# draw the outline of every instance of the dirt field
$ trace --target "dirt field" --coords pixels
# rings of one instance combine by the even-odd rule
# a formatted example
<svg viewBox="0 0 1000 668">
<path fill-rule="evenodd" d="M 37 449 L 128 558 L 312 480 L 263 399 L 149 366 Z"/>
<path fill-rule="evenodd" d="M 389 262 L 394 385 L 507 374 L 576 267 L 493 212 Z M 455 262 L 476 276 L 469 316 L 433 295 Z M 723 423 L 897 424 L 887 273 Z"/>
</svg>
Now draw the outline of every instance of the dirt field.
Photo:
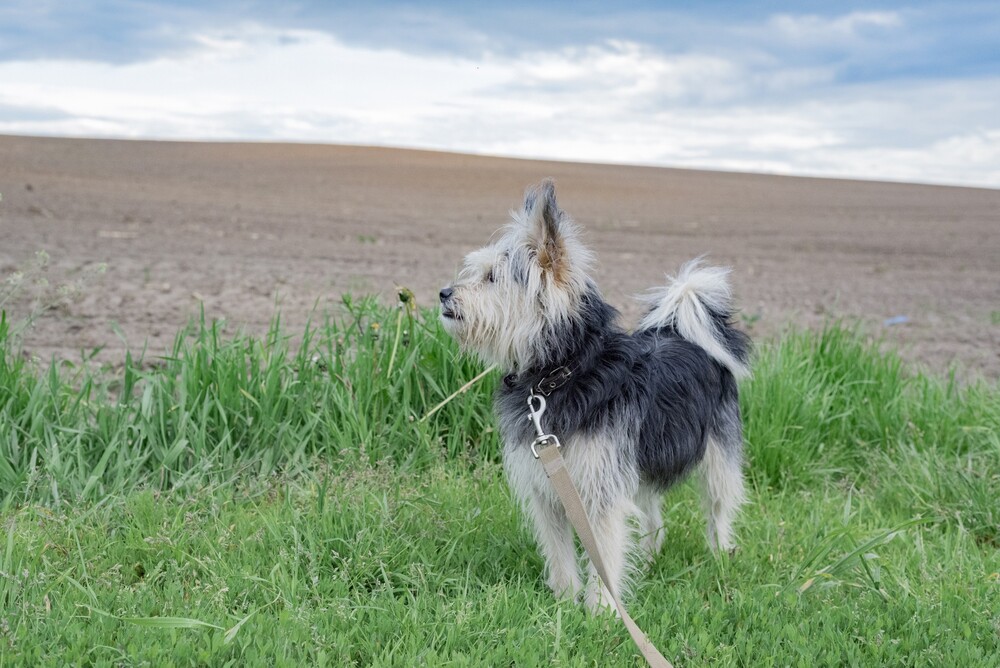
<svg viewBox="0 0 1000 668">
<path fill-rule="evenodd" d="M 107 263 L 107 274 L 86 286 L 78 302 L 43 315 L 25 340 L 31 354 L 79 359 L 81 350 L 104 346 L 98 360 L 119 361 L 126 346 L 159 354 L 202 302 L 208 315 L 262 330 L 278 305 L 290 332 L 298 331 L 312 307 L 334 308 L 343 292 L 391 294 L 398 283 L 413 288 L 421 304 L 431 305 L 465 253 L 484 243 L 518 202 L 526 185 L 548 175 L 556 178 L 561 205 L 581 223 L 599 258 L 598 279 L 609 299 L 632 321 L 638 311 L 629 297 L 658 282 L 684 260 L 707 252 L 713 262 L 730 265 L 746 325 L 755 337 L 776 333 L 791 323 L 813 327 L 832 317 L 860 318 L 872 332 L 900 345 L 906 356 L 939 371 L 958 363 L 963 377 L 1000 378 L 1000 191 L 630 167 L 512 160 L 415 151 L 311 145 L 170 143 L 0 137 L 0 280 L 27 264 L 37 250 L 51 255 L 50 282 L 74 279 L 98 262 Z M 28 307 L 23 297 L 13 304 L 15 318 Z"/>
</svg>

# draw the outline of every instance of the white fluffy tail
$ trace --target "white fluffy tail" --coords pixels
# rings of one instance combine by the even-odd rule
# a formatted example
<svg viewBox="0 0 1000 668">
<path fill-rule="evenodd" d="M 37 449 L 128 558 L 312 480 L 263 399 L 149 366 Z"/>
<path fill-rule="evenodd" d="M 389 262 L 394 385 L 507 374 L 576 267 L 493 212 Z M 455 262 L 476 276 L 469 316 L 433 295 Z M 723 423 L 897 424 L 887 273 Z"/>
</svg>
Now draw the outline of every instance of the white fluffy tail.
<svg viewBox="0 0 1000 668">
<path fill-rule="evenodd" d="M 643 299 L 651 308 L 639 324 L 639 330 L 671 327 L 684 339 L 701 347 L 713 358 L 728 369 L 737 379 L 749 376 L 749 369 L 742 357 L 744 353 L 732 348 L 722 330 L 733 313 L 731 302 L 732 295 L 728 280 L 729 268 L 701 266 L 701 257 L 683 264 L 676 278 L 668 276 L 668 283 L 665 287 L 656 289 Z"/>
</svg>

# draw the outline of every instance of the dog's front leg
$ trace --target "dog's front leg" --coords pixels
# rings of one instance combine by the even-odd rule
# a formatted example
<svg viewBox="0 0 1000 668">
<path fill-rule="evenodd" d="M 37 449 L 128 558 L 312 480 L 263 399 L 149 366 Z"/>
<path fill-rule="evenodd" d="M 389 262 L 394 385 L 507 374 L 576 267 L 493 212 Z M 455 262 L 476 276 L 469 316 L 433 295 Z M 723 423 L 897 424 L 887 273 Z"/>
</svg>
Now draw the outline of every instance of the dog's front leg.
<svg viewBox="0 0 1000 668">
<path fill-rule="evenodd" d="M 572 528 L 561 506 L 553 505 L 552 500 L 538 495 L 532 495 L 528 505 L 532 517 L 535 536 L 542 554 L 546 561 L 547 583 L 557 597 L 573 599 L 582 589 Z"/>
<path fill-rule="evenodd" d="M 648 562 L 652 562 L 658 555 L 665 540 L 666 532 L 663 523 L 661 508 L 662 500 L 660 491 L 650 484 L 641 484 L 638 489 L 635 500 L 640 512 L 640 547 L 645 558 Z"/>
<path fill-rule="evenodd" d="M 585 604 L 593 613 L 606 609 L 615 610 L 613 600 L 608 590 L 610 588 L 616 595 L 621 596 L 630 536 L 627 521 L 629 513 L 628 504 L 623 501 L 611 505 L 591 515 L 591 521 L 597 543 L 610 581 L 603 585 L 592 562 L 588 562 L 588 580 Z"/>
</svg>

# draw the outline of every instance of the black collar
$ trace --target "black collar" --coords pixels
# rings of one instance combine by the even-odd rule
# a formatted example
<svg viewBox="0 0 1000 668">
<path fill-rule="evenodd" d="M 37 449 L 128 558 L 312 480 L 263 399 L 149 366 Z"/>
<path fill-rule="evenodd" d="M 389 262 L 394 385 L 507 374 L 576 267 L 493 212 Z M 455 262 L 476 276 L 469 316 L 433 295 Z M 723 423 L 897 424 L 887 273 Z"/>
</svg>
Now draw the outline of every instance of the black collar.
<svg viewBox="0 0 1000 668">
<path fill-rule="evenodd" d="M 541 395 L 547 397 L 568 383 L 577 369 L 575 363 L 554 368 L 539 380 L 532 388 L 532 393 Z M 503 379 L 504 385 L 509 389 L 513 389 L 517 380 L 517 375 L 512 373 L 507 375 Z"/>
</svg>

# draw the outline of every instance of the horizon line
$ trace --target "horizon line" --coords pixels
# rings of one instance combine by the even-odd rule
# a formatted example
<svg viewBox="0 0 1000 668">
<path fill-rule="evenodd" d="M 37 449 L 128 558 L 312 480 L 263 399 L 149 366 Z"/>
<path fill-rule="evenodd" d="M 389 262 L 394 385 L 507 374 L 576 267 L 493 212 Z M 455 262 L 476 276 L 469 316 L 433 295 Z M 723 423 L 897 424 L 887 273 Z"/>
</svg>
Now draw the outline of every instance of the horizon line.
<svg viewBox="0 0 1000 668">
<path fill-rule="evenodd" d="M 43 134 L 0 132 L 0 140 L 7 138 L 84 141 L 169 143 L 173 144 L 266 145 L 284 145 L 353 148 L 419 152 L 502 160 L 513 160 L 527 162 L 548 162 L 564 164 L 696 172 L 757 177 L 765 177 L 854 182 L 885 185 L 969 189 L 993 192 L 1000 191 L 1000 186 L 951 182 L 902 180 L 874 177 L 735 169 L 706 165 L 674 165 L 662 163 L 625 162 L 514 155 L 438 148 L 425 146 L 286 139 L 252 138 L 234 138 L 230 139 L 189 137 L 136 137 L 103 135 Z"/>
</svg>

